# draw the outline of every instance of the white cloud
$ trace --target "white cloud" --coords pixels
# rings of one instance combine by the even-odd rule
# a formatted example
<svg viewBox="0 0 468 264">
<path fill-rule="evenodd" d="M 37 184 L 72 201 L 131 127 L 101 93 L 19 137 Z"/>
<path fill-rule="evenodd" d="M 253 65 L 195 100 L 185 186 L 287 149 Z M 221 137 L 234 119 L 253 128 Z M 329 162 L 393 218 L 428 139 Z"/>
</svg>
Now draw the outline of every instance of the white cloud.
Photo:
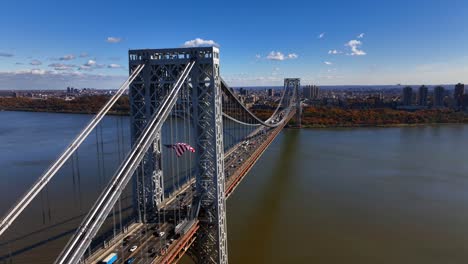
<svg viewBox="0 0 468 264">
<path fill-rule="evenodd" d="M 0 57 L 12 57 L 15 56 L 11 53 L 4 52 L 0 52 Z"/>
<path fill-rule="evenodd" d="M 282 53 L 278 51 L 272 51 L 265 57 L 270 60 L 274 60 L 281 61 L 289 59 L 294 59 L 298 58 L 298 55 L 294 53 L 292 53 L 285 55 Z"/>
<path fill-rule="evenodd" d="M 88 53 L 84 52 L 82 52 L 79 57 L 81 58 L 85 58 L 89 56 Z"/>
<path fill-rule="evenodd" d="M 96 61 L 94 60 L 87 60 L 89 61 L 85 64 L 83 65 L 86 66 L 91 67 L 96 65 Z"/>
<path fill-rule="evenodd" d="M 219 44 L 212 40 L 206 40 L 199 38 L 197 38 L 192 40 L 186 41 L 183 45 L 183 47 L 208 47 L 212 46 L 219 47 Z"/>
<path fill-rule="evenodd" d="M 30 65 L 39 66 L 37 65 L 42 65 L 42 62 L 38 60 L 32 60 L 30 63 Z"/>
<path fill-rule="evenodd" d="M 320 39 L 324 38 L 325 34 L 325 32 L 324 32 L 320 34 L 319 33 L 318 39 Z"/>
<path fill-rule="evenodd" d="M 21 69 L 23 70 L 18 70 L 10 72 L 0 72 L 0 74 L 8 74 L 17 75 L 22 74 L 39 75 L 43 75 L 48 73 L 52 73 L 52 71 L 49 71 L 41 69 Z"/>
<path fill-rule="evenodd" d="M 93 71 L 91 70 L 104 68 L 107 66 L 103 64 L 99 64 L 94 60 L 90 59 L 84 64 L 79 67 L 78 70 Z"/>
<path fill-rule="evenodd" d="M 108 65 L 108 68 L 116 69 L 117 68 L 122 68 L 122 66 L 118 64 L 116 64 L 112 63 Z"/>
<path fill-rule="evenodd" d="M 365 34 L 366 33 L 362 33 L 358 35 L 357 38 L 361 38 L 360 39 L 364 38 Z"/>
<path fill-rule="evenodd" d="M 267 56 L 266 58 L 270 60 L 277 60 L 281 61 L 285 59 L 284 54 L 283 54 L 280 52 L 271 51 Z"/>
<path fill-rule="evenodd" d="M 118 43 L 122 41 L 122 38 L 118 37 L 107 37 L 106 41 L 109 43 Z"/>
<path fill-rule="evenodd" d="M 50 72 L 42 69 L 33 69 L 29 72 L 31 72 L 31 74 L 36 75 L 43 75 L 47 73 L 48 73 Z"/>
<path fill-rule="evenodd" d="M 76 67 L 76 65 L 68 64 L 56 63 L 53 63 L 48 65 L 48 67 L 51 67 L 55 69 L 53 70 L 60 71 L 67 71 L 71 70 Z"/>
<path fill-rule="evenodd" d="M 350 40 L 349 42 L 344 45 L 351 48 L 351 53 L 347 55 L 357 56 L 361 56 L 366 55 L 366 51 L 365 53 L 364 51 L 359 49 L 362 44 L 362 42 L 358 40 Z"/>
<path fill-rule="evenodd" d="M 261 59 L 261 55 L 260 54 L 256 54 L 255 57 L 257 60 Z"/>
<path fill-rule="evenodd" d="M 235 86 L 269 86 L 273 85 L 278 86 L 283 84 L 284 78 L 283 76 L 279 74 L 273 73 L 270 75 L 263 76 L 253 75 L 245 73 L 241 74 L 228 75 L 224 76 L 224 78 L 230 85 Z"/>
<path fill-rule="evenodd" d="M 333 63 L 328 61 L 324 61 L 324 64 L 328 65 L 332 65 Z"/>
<path fill-rule="evenodd" d="M 328 53 L 329 54 L 337 55 L 335 54 L 341 54 L 342 52 L 335 49 L 333 50 L 329 50 Z"/>
<path fill-rule="evenodd" d="M 81 65 L 78 69 L 79 70 L 92 71 L 92 67 L 91 66 L 87 66 L 85 63 L 85 65 Z"/>
<path fill-rule="evenodd" d="M 25 69 L 16 71 L 0 72 L 0 89 L 28 90 L 31 89 L 63 89 L 68 86 L 81 87 L 89 87 L 101 89 L 117 88 L 129 75 L 114 75 L 92 74 L 84 73 L 75 71 L 73 72 L 69 72 L 35 69 Z"/>
<path fill-rule="evenodd" d="M 75 59 L 75 56 L 73 54 L 70 54 L 63 56 L 58 59 L 60 60 L 71 60 Z"/>
</svg>

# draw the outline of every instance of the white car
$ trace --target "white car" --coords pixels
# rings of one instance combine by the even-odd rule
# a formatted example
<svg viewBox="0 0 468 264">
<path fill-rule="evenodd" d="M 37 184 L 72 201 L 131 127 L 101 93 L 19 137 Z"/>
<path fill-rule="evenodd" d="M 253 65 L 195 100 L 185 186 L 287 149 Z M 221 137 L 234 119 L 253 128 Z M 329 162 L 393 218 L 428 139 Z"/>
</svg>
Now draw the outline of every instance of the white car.
<svg viewBox="0 0 468 264">
<path fill-rule="evenodd" d="M 138 247 L 137 245 L 133 245 L 129 250 L 130 252 L 134 252 Z"/>
<path fill-rule="evenodd" d="M 163 237 L 165 234 L 165 232 L 159 232 L 159 237 Z"/>
</svg>

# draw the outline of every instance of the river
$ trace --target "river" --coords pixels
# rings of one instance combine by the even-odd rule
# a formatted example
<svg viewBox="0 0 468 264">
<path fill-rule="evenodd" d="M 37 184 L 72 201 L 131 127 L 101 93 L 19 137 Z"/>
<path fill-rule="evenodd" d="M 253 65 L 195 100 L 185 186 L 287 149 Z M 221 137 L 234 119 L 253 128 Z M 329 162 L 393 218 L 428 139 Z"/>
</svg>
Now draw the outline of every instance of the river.
<svg viewBox="0 0 468 264">
<path fill-rule="evenodd" d="M 465 263 L 468 259 L 468 162 L 468 125 L 442 125 L 432 126 L 389 128 L 317 129 L 283 130 L 228 201 L 228 242 L 230 263 L 412 263 Z M 88 115 L 14 112 L 0 112 L 0 213 L 4 212 L 12 203 L 50 163 L 89 119 Z M 111 147 L 117 140 L 119 133 L 103 129 L 108 146 L 104 152 L 107 156 L 118 155 L 119 151 Z M 109 127 L 123 121 L 124 144 L 128 144 L 128 118 L 112 117 L 105 119 Z M 82 181 L 89 186 L 90 193 L 83 192 L 89 199 L 97 194 L 97 177 L 88 178 L 82 170 Z M 61 219 L 38 213 L 37 227 L 54 225 Z M 97 149 L 84 147 L 80 152 L 80 162 L 93 161 Z M 12 263 L 27 263 L 19 252 Z M 63 246 L 64 238 L 53 241 L 56 247 Z M 48 263 L 32 259 L 30 263 Z M 83 198 L 78 203 L 92 203 Z M 6 247 L 4 237 L 0 244 Z M 43 250 L 44 245 L 35 245 Z M 60 199 L 58 191 L 54 197 Z"/>
</svg>

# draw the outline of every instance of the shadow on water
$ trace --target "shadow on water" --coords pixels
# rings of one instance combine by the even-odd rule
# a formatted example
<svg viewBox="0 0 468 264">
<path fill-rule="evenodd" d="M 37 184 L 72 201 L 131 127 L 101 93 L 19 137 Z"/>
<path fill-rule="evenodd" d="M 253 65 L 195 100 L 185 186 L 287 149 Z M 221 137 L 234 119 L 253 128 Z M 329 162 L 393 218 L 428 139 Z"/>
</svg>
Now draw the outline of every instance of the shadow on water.
<svg viewBox="0 0 468 264">
<path fill-rule="evenodd" d="M 7 260 L 12 257 L 14 257 L 32 250 L 38 247 L 42 246 L 46 244 L 70 235 L 76 231 L 76 228 L 72 228 L 58 234 L 39 241 L 23 247 L 12 252 L 11 253 L 0 256 L 0 261 Z M 0 244 L 0 247 L 5 246 L 20 240 L 27 239 L 35 235 L 45 232 L 46 235 L 48 230 L 50 231 L 56 228 L 59 228 L 67 224 L 72 222 L 83 218 L 87 213 L 75 216 L 55 224 L 32 232 L 22 236 L 7 241 Z M 110 230 L 96 237 L 93 241 L 94 247 L 96 247 L 96 244 L 101 244 L 107 237 L 108 239 L 113 232 L 114 231 Z M 123 213 L 134 208 L 131 206 L 122 209 L 122 213 Z M 134 218 L 130 217 L 124 220 L 123 224 L 128 223 Z M 110 214 L 107 218 L 108 219 L 112 217 Z"/>
<path fill-rule="evenodd" d="M 280 209 L 283 198 L 289 195 L 287 193 L 293 181 L 291 177 L 294 173 L 294 162 L 296 158 L 299 138 L 299 131 L 288 131 L 284 134 L 284 139 L 279 149 L 279 159 L 275 162 L 272 171 L 272 175 L 266 180 L 266 185 L 262 186 L 264 193 L 258 195 L 262 198 L 257 204 L 261 207 L 254 210 L 255 213 L 252 216 L 252 224 L 248 226 L 248 231 L 245 235 L 245 240 L 251 244 L 262 250 L 246 251 L 250 254 L 249 259 L 252 263 L 267 263 L 267 255 L 269 242 L 274 238 L 276 226 L 284 213 Z M 260 237 L 258 234 L 262 234 Z"/>
<path fill-rule="evenodd" d="M 61 238 L 65 236 L 70 235 L 75 232 L 76 229 L 71 229 L 51 237 L 47 239 L 42 240 L 30 245 L 17 250 L 8 254 L 1 256 L 0 257 L 0 261 L 7 260 L 18 255 L 25 253 L 38 247 Z"/>
</svg>

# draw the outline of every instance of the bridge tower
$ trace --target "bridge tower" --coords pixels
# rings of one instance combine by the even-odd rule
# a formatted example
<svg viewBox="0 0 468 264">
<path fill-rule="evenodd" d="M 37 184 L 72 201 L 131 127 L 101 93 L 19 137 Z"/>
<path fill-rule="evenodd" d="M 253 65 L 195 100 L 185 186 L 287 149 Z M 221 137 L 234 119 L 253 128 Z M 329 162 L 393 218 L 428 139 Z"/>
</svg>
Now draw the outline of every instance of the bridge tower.
<svg viewBox="0 0 468 264">
<path fill-rule="evenodd" d="M 219 70 L 219 49 L 215 47 L 194 48 L 162 49 L 130 50 L 128 55 L 132 58 L 129 64 L 130 72 L 141 63 L 146 65 L 139 77 L 131 85 L 129 89 L 131 109 L 132 135 L 132 143 L 136 140 L 153 114 L 158 108 L 164 97 L 172 88 L 188 62 L 195 60 L 195 64 L 186 81 L 185 88 L 189 89 L 191 98 L 186 98 L 191 102 L 189 111 L 195 132 L 196 164 L 196 184 L 197 194 L 193 208 L 195 208 L 192 218 L 198 218 L 200 225 L 194 250 L 195 260 L 200 263 L 228 263 L 226 219 L 224 160 L 221 89 L 221 82 Z M 161 136 L 159 131 L 155 141 L 142 162 L 134 177 L 134 207 L 140 221 L 145 222 L 144 217 L 148 211 L 157 210 L 159 205 L 164 199 L 164 193 L 161 151 Z"/>
<path fill-rule="evenodd" d="M 301 123 L 302 123 L 301 119 L 302 113 L 301 97 L 300 88 L 300 78 L 285 78 L 284 81 L 284 87 L 286 91 L 290 89 L 294 89 L 295 91 L 296 111 L 296 125 L 297 127 L 301 127 Z"/>
</svg>

